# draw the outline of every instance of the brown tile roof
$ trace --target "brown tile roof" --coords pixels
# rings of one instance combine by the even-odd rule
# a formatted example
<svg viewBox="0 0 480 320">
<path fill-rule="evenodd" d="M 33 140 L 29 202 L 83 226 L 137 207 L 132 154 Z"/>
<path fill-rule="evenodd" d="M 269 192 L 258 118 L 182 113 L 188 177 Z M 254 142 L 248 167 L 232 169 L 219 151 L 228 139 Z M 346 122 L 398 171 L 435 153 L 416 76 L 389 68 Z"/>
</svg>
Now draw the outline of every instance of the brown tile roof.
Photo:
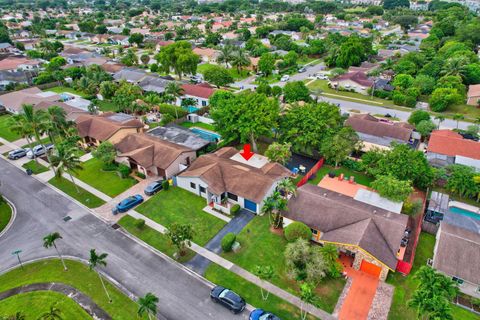
<svg viewBox="0 0 480 320">
<path fill-rule="evenodd" d="M 393 213 L 356 200 L 350 197 L 309 184 L 305 184 L 297 190 L 297 196 L 290 198 L 288 205 L 288 210 L 282 214 L 287 218 L 297 221 L 301 221 L 309 226 L 322 232 L 321 240 L 346 244 L 357 245 L 393 270 L 397 269 L 397 252 L 400 247 L 400 243 L 407 225 L 408 217 L 402 214 Z"/>
<path fill-rule="evenodd" d="M 21 57 L 9 57 L 0 61 L 0 70 L 15 70 L 21 65 L 38 65 L 41 63 L 37 60 L 33 60 Z"/>
<path fill-rule="evenodd" d="M 410 138 L 413 131 L 413 126 L 406 123 L 394 123 L 381 121 L 378 119 L 368 114 L 364 114 L 360 115 L 352 115 L 346 120 L 345 125 L 351 126 L 355 131 L 373 136 L 394 138 L 400 140 L 408 142 Z"/>
<path fill-rule="evenodd" d="M 469 87 L 467 96 L 470 97 L 480 97 L 480 84 L 475 84 L 477 85 L 470 85 Z"/>
<path fill-rule="evenodd" d="M 374 83 L 372 80 L 367 77 L 365 73 L 361 71 L 356 71 L 358 72 L 350 72 L 339 76 L 331 80 L 334 81 L 350 80 L 359 84 L 362 86 L 369 87 L 373 85 Z"/>
<path fill-rule="evenodd" d="M 428 144 L 427 150 L 430 152 L 441 154 L 449 156 L 462 156 L 474 159 L 480 159 L 480 143 L 469 139 L 465 139 L 459 134 L 453 131 L 449 130 L 434 130 L 431 134 Z"/>
<path fill-rule="evenodd" d="M 210 191 L 218 195 L 226 192 L 230 192 L 257 203 L 261 203 L 267 193 L 275 182 L 280 179 L 290 176 L 290 172 L 284 167 L 276 163 L 269 163 L 261 168 L 257 168 L 229 159 L 240 151 L 231 147 L 225 147 L 214 153 L 201 156 L 184 172 L 179 176 L 188 177 L 198 177 L 207 183 Z"/>
<path fill-rule="evenodd" d="M 121 129 L 130 128 L 135 128 L 139 129 L 144 127 L 142 122 L 133 117 L 122 114 L 109 113 L 105 113 L 101 115 L 92 115 L 88 114 L 79 116 L 76 120 L 78 132 L 80 137 L 90 137 L 100 141 L 108 140 L 111 136 Z"/>
<path fill-rule="evenodd" d="M 123 64 L 113 63 L 105 63 L 100 66 L 105 72 L 112 73 L 112 74 L 117 72 L 123 69 L 125 66 L 121 65 Z"/>
<path fill-rule="evenodd" d="M 121 153 L 120 156 L 126 156 L 132 159 L 140 165 L 147 168 L 153 166 L 166 170 L 182 153 L 192 151 L 191 149 L 169 142 L 153 136 L 141 133 L 137 134 L 130 134 L 123 138 L 120 142 L 115 145 L 116 149 Z"/>
<path fill-rule="evenodd" d="M 480 234 L 455 226 L 442 222 L 437 237 L 436 249 L 433 261 L 433 267 L 449 275 L 454 276 L 475 284 L 480 285 Z"/>
<path fill-rule="evenodd" d="M 65 110 L 68 119 L 73 120 L 74 120 L 83 114 L 84 115 L 88 114 L 87 112 L 77 108 L 71 106 L 62 102 L 43 101 L 39 103 L 34 107 L 36 108 L 45 110 L 52 106 L 58 106 Z"/>
<path fill-rule="evenodd" d="M 208 99 L 215 91 L 211 86 L 202 85 L 188 84 L 184 84 L 181 86 L 184 94 L 187 95 L 204 98 L 204 99 Z"/>
<path fill-rule="evenodd" d="M 33 87 L 25 89 L 8 93 L 0 96 L 0 104 L 7 108 L 12 109 L 18 112 L 22 107 L 23 104 L 27 104 L 36 105 L 41 102 L 46 101 L 58 101 L 62 98 L 57 94 L 49 96 L 39 96 L 38 94 L 43 92 L 37 87 Z"/>
</svg>

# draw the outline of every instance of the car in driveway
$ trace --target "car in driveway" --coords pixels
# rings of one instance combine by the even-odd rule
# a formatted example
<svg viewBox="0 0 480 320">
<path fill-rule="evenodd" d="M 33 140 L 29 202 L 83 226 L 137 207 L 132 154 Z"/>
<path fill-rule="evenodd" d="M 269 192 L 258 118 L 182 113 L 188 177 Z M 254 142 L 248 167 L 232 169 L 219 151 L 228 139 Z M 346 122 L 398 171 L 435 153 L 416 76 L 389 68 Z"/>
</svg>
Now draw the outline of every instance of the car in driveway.
<svg viewBox="0 0 480 320">
<path fill-rule="evenodd" d="M 299 73 L 303 73 L 306 72 L 306 67 L 300 67 L 298 70 Z"/>
<path fill-rule="evenodd" d="M 8 159 L 12 160 L 16 160 L 25 156 L 26 156 L 29 149 L 26 149 L 21 148 L 13 150 L 8 153 Z"/>
<path fill-rule="evenodd" d="M 222 305 L 228 309 L 235 314 L 242 312 L 246 308 L 246 304 L 245 300 L 236 293 L 229 289 L 225 288 L 221 286 L 215 286 L 211 291 L 210 296 L 213 301 Z"/>
<path fill-rule="evenodd" d="M 280 81 L 282 82 L 286 82 L 290 79 L 289 75 L 285 75 L 281 77 Z"/>
<path fill-rule="evenodd" d="M 53 149 L 54 145 L 52 144 L 47 144 L 45 145 L 38 145 L 34 147 L 30 150 L 26 154 L 29 159 L 33 159 L 37 157 L 47 154 L 45 153 Z"/>
<path fill-rule="evenodd" d="M 140 195 L 138 194 L 136 195 L 127 197 L 127 198 L 123 200 L 119 203 L 112 209 L 112 212 L 115 216 L 115 214 L 125 212 L 133 208 L 143 202 L 144 198 Z"/>
<path fill-rule="evenodd" d="M 160 180 L 158 181 L 153 182 L 147 186 L 144 190 L 145 195 L 150 196 L 151 196 L 163 189 L 163 184 L 162 186 L 163 180 Z"/>
<path fill-rule="evenodd" d="M 255 309 L 250 313 L 249 320 L 281 320 L 280 318 L 272 313 L 266 311 L 262 309 Z"/>
</svg>

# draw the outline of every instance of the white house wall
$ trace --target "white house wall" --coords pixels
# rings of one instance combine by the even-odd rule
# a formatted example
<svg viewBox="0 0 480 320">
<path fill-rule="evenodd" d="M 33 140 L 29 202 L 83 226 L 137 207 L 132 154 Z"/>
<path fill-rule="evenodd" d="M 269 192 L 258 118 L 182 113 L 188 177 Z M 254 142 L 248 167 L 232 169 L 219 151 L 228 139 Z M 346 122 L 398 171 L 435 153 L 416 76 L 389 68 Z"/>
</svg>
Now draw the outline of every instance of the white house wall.
<svg viewBox="0 0 480 320">
<path fill-rule="evenodd" d="M 194 161 L 196 157 L 196 152 L 194 151 L 190 151 L 192 152 L 186 152 L 181 154 L 165 171 L 167 178 L 170 178 L 180 172 L 180 164 L 187 164 L 187 158 L 190 157 L 190 163 Z"/>
</svg>

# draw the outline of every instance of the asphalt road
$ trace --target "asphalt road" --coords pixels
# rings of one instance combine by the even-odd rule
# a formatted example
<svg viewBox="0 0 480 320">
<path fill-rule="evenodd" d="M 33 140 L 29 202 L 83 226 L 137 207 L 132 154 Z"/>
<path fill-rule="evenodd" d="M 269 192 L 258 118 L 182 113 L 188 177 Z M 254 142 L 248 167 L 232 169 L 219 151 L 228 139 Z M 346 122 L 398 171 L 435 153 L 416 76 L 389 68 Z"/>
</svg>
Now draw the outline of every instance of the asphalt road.
<svg viewBox="0 0 480 320">
<path fill-rule="evenodd" d="M 212 302 L 209 297 L 210 288 L 209 284 L 183 267 L 154 253 L 108 225 L 85 209 L 20 170 L 3 159 L 0 159 L 0 193 L 13 202 L 17 209 L 17 216 L 12 226 L 0 239 L 0 272 L 18 264 L 11 252 L 18 249 L 22 250 L 21 257 L 24 261 L 54 255 L 54 250 L 42 248 L 42 238 L 48 233 L 58 231 L 64 238 L 57 244 L 62 254 L 88 259 L 89 250 L 94 248 L 99 252 L 108 252 L 106 273 L 119 282 L 127 289 L 138 297 L 150 292 L 154 293 L 159 299 L 159 319 L 247 319 L 247 311 L 240 315 L 234 315 L 219 305 Z M 66 216 L 71 216 L 71 220 L 66 222 L 62 219 Z"/>
</svg>

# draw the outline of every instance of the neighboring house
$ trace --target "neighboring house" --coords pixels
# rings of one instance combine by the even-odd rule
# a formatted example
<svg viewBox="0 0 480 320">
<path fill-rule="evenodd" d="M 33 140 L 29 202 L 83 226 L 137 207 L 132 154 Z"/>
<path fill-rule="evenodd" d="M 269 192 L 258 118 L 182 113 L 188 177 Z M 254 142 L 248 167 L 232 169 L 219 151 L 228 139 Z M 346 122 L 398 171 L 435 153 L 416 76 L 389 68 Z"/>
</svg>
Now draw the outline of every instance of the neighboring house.
<svg viewBox="0 0 480 320">
<path fill-rule="evenodd" d="M 100 67 L 106 72 L 113 76 L 116 73 L 122 70 L 126 66 L 118 63 L 108 62 L 106 63 L 101 65 Z"/>
<path fill-rule="evenodd" d="M 468 90 L 467 97 L 467 104 L 470 105 L 475 106 L 479 106 L 480 104 L 480 84 L 475 84 L 477 85 L 470 85 Z"/>
<path fill-rule="evenodd" d="M 358 201 L 351 197 L 310 184 L 306 184 L 297 189 L 297 195 L 289 200 L 287 210 L 282 213 L 285 226 L 294 221 L 299 221 L 304 223 L 312 229 L 312 240 L 321 243 L 331 243 L 338 247 L 341 252 L 353 258 L 352 265 L 354 269 L 363 271 L 385 280 L 389 271 L 395 271 L 400 257 L 401 248 L 400 244 L 407 227 L 408 216 L 388 211 L 369 204 Z"/>
<path fill-rule="evenodd" d="M 392 85 L 391 85 L 389 80 L 381 78 L 378 78 L 374 80 L 374 89 L 377 90 L 382 90 L 390 92 L 394 90 L 396 88 Z"/>
<path fill-rule="evenodd" d="M 80 115 L 76 120 L 77 129 L 83 145 L 96 145 L 96 146 L 105 141 L 109 141 L 113 144 L 120 142 L 126 135 L 134 133 L 139 133 L 143 131 L 144 124 L 133 116 L 121 113 L 105 113 L 101 115 Z"/>
<path fill-rule="evenodd" d="M 138 86 L 142 88 L 143 91 L 150 92 L 162 93 L 166 90 L 167 85 L 172 81 L 164 79 L 157 76 L 145 76 L 138 84 Z"/>
<path fill-rule="evenodd" d="M 114 74 L 113 77 L 115 81 L 119 81 L 124 80 L 128 82 L 133 84 L 137 84 L 141 82 L 143 79 L 147 77 L 147 75 L 145 71 L 137 69 L 131 68 L 123 68 Z"/>
<path fill-rule="evenodd" d="M 6 87 L 10 84 L 27 84 L 31 83 L 32 77 L 31 72 L 21 71 L 0 71 L 0 91 L 6 90 Z"/>
<path fill-rule="evenodd" d="M 201 61 L 205 63 L 216 63 L 219 55 L 219 51 L 209 48 L 202 48 L 198 47 L 193 49 L 193 52 L 199 56 L 200 56 Z"/>
<path fill-rule="evenodd" d="M 393 122 L 379 119 L 369 114 L 362 114 L 358 115 L 351 115 L 345 122 L 345 126 L 351 126 L 357 133 L 361 141 L 363 142 L 362 151 L 367 151 L 373 148 L 388 149 L 391 147 L 392 142 L 411 145 L 411 146 L 416 147 L 420 137 L 418 135 L 410 124 L 401 122 Z"/>
<path fill-rule="evenodd" d="M 176 177 L 176 183 L 179 187 L 196 194 L 206 199 L 206 203 L 215 208 L 228 213 L 232 204 L 238 204 L 243 208 L 258 214 L 260 213 L 265 199 L 273 193 L 280 181 L 290 176 L 291 174 L 288 169 L 276 163 L 270 163 L 267 159 L 262 156 L 256 155 L 247 162 L 242 157 L 237 149 L 230 147 L 224 147 L 213 153 L 201 156 L 185 171 L 180 174 Z"/>
<path fill-rule="evenodd" d="M 216 91 L 213 87 L 206 83 L 200 84 L 184 84 L 181 86 L 183 90 L 183 95 L 179 98 L 177 98 L 176 105 L 181 106 L 183 99 L 190 98 L 194 99 L 196 102 L 196 107 L 205 107 L 209 105 L 209 97 Z"/>
<path fill-rule="evenodd" d="M 438 166 L 446 166 L 452 164 L 461 164 L 473 167 L 478 171 L 480 170 L 480 143 L 476 141 L 464 138 L 460 134 L 450 130 L 436 130 L 431 133 L 427 148 L 426 156 L 431 165 Z"/>
<path fill-rule="evenodd" d="M 34 106 L 42 102 L 55 102 L 63 100 L 60 95 L 50 92 L 44 92 L 36 87 L 29 88 L 12 92 L 0 96 L 0 106 L 5 107 L 8 112 L 16 114 L 21 113 L 22 105 L 29 104 Z"/>
<path fill-rule="evenodd" d="M 129 38 L 128 36 L 122 35 L 112 35 L 114 36 L 110 36 L 108 41 L 109 43 L 118 45 L 127 46 L 130 44 L 128 40 Z"/>
<path fill-rule="evenodd" d="M 0 52 L 3 53 L 11 53 L 15 51 L 17 51 L 16 48 L 9 43 L 0 43 Z"/>
<path fill-rule="evenodd" d="M 181 146 L 186 147 L 191 150 L 198 152 L 204 150 L 211 142 L 202 138 L 191 130 L 175 125 L 168 125 L 164 127 L 157 127 L 148 131 L 148 134 Z"/>
<path fill-rule="evenodd" d="M 118 154 L 116 161 L 128 165 L 130 168 L 138 170 L 147 176 L 159 176 L 165 179 L 169 179 L 183 170 L 196 158 L 196 152 L 188 148 L 162 139 L 153 135 L 141 133 L 129 134 L 115 144 Z"/>
<path fill-rule="evenodd" d="M 436 242 L 434 250 L 434 254 L 432 263 L 432 267 L 449 276 L 459 284 L 459 288 L 461 292 L 480 299 L 480 274 L 479 270 L 480 262 L 480 231 L 476 232 L 446 223 L 442 222 L 436 236 Z"/>
<path fill-rule="evenodd" d="M 29 59 L 24 57 L 8 57 L 0 61 L 0 71 L 9 71 L 13 72 L 18 71 L 36 71 L 40 68 L 41 62 L 41 61 L 33 59 Z"/>
<path fill-rule="evenodd" d="M 75 121 L 79 116 L 83 115 L 87 115 L 88 113 L 87 111 L 74 107 L 68 104 L 63 102 L 58 102 L 44 101 L 39 103 L 34 107 L 36 108 L 45 110 L 52 106 L 57 106 L 62 108 L 66 113 L 67 119 L 70 120 Z"/>
<path fill-rule="evenodd" d="M 107 43 L 109 38 L 110 38 L 110 35 L 106 34 L 98 34 L 94 36 L 91 41 L 98 44 Z"/>
<path fill-rule="evenodd" d="M 356 92 L 361 94 L 368 95 L 368 89 L 372 87 L 374 83 L 374 81 L 368 78 L 366 74 L 362 71 L 355 72 L 351 72 L 340 75 L 330 81 L 334 87 L 342 88 L 348 90 L 352 90 Z"/>
</svg>

